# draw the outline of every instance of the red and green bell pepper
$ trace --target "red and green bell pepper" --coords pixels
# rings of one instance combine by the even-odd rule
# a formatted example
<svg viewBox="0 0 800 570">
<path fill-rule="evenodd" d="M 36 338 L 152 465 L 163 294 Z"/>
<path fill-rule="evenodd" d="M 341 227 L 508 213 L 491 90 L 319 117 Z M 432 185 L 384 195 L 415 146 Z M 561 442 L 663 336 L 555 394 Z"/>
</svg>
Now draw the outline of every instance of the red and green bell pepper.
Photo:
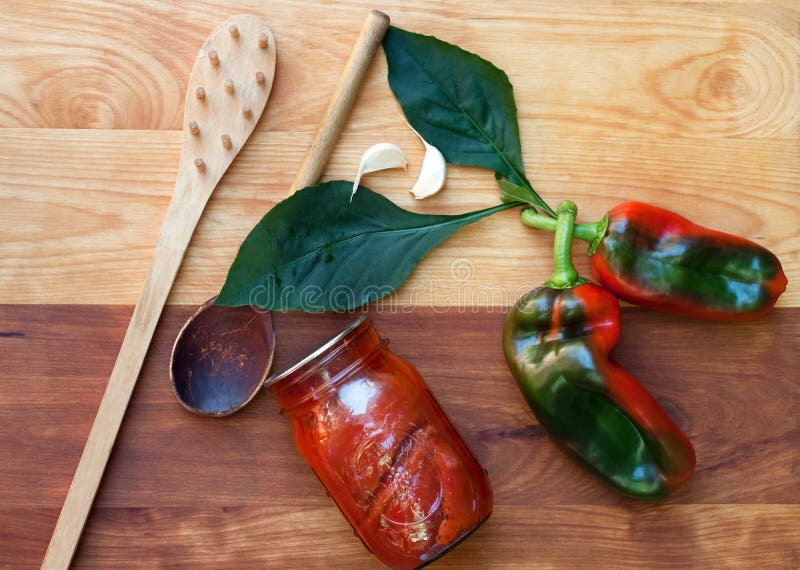
<svg viewBox="0 0 800 570">
<path fill-rule="evenodd" d="M 598 223 L 576 225 L 575 236 L 590 243 L 589 251 L 593 275 L 598 282 L 619 298 L 632 304 L 695 317 L 730 321 L 754 319 L 768 312 L 785 289 L 788 282 L 777 257 L 764 247 L 740 237 L 702 227 L 671 211 L 641 202 L 626 202 L 615 207 Z M 550 230 L 555 229 L 555 220 L 538 214 L 527 208 L 522 215 L 523 224 Z"/>
<path fill-rule="evenodd" d="M 633 496 L 653 498 L 664 496 L 689 477 L 694 470 L 695 456 L 691 443 L 650 394 L 637 380 L 607 357 L 620 335 L 620 313 L 618 300 L 606 290 L 579 277 L 571 262 L 570 251 L 576 207 L 571 201 L 559 205 L 554 249 L 555 270 L 548 283 L 521 298 L 510 311 L 504 327 L 503 346 L 508 365 L 527 402 L 541 425 L 562 449 L 622 491 Z"/>
</svg>

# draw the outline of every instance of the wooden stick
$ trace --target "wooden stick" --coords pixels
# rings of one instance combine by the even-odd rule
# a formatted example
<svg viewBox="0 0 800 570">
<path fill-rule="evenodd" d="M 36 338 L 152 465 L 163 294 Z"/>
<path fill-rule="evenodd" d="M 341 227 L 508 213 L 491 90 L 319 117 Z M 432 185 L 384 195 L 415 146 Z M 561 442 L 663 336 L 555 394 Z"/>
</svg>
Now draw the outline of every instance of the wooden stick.
<svg viewBox="0 0 800 570">
<path fill-rule="evenodd" d="M 389 25 L 389 16 L 377 10 L 372 10 L 368 16 L 362 28 L 357 42 L 352 50 L 328 108 L 302 165 L 290 187 L 292 193 L 303 188 L 317 183 L 321 176 L 349 115 L 369 66 L 378 48 Z"/>
</svg>

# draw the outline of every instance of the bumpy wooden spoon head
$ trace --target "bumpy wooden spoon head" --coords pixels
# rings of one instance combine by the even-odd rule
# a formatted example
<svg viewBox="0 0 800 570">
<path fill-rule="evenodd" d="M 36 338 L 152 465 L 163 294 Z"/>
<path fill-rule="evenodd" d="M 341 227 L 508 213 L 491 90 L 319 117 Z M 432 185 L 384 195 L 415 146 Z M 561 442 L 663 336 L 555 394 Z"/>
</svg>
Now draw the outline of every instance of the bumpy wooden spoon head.
<svg viewBox="0 0 800 570">
<path fill-rule="evenodd" d="M 274 37 L 263 19 L 252 15 L 236 15 L 217 26 L 207 39 L 199 51 L 192 70 L 186 96 L 180 173 L 193 182 L 193 186 L 206 186 L 212 191 L 252 132 L 265 107 L 272 87 L 276 62 L 276 48 Z"/>
</svg>

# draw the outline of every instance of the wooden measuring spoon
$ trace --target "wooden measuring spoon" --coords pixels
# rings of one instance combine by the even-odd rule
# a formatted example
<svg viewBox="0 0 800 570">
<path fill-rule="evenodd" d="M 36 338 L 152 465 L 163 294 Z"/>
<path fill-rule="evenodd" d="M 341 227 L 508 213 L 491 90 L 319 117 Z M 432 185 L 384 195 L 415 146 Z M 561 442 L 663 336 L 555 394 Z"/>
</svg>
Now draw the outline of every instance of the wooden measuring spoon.
<svg viewBox="0 0 800 570">
<path fill-rule="evenodd" d="M 159 318 L 197 223 L 213 190 L 252 132 L 266 105 L 272 86 L 276 60 L 275 40 L 264 20 L 252 15 L 237 15 L 219 25 L 206 40 L 197 56 L 189 80 L 184 109 L 184 126 L 179 167 L 175 186 L 140 294 L 105 392 L 42 564 L 44 569 L 66 569 L 75 551 Z"/>
<path fill-rule="evenodd" d="M 274 351 L 274 337 L 269 313 L 246 307 L 228 307 L 216 306 L 211 298 L 186 323 L 175 341 L 170 369 L 173 390 L 180 403 L 189 410 L 200 415 L 221 416 L 231 414 L 246 405 L 263 386 L 270 368 Z M 374 9 L 368 16 L 349 58 L 325 115 L 291 188 L 292 192 L 317 183 L 337 141 L 356 98 L 360 85 L 389 25 L 389 16 Z"/>
</svg>

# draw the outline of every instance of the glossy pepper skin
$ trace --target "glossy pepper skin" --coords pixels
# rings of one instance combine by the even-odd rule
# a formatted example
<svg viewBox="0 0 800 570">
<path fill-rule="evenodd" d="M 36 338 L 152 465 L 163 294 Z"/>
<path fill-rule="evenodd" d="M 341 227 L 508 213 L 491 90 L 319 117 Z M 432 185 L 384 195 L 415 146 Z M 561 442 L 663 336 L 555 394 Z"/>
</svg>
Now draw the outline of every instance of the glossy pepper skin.
<svg viewBox="0 0 800 570">
<path fill-rule="evenodd" d="M 608 358 L 608 353 L 618 340 L 620 329 L 618 301 L 610 293 L 590 282 L 569 289 L 539 288 L 521 299 L 510 312 L 506 321 L 503 338 L 505 356 L 512 373 L 527 402 L 541 425 L 561 448 L 628 495 L 655 498 L 666 495 L 691 475 L 695 465 L 695 455 L 691 443 L 649 393 L 638 381 Z"/>
<path fill-rule="evenodd" d="M 636 497 L 654 498 L 663 497 L 691 476 L 695 466 L 695 454 L 691 443 L 644 387 L 607 357 L 620 335 L 620 313 L 618 300 L 603 288 L 579 278 L 568 257 L 571 235 L 561 236 L 562 229 L 571 227 L 575 211 L 573 203 L 568 202 L 560 205 L 555 247 L 556 270 L 548 283 L 521 298 L 510 311 L 504 326 L 503 349 L 510 370 L 531 409 L 541 425 L 564 451 L 625 493 Z"/>
<path fill-rule="evenodd" d="M 787 280 L 777 257 L 768 250 L 749 240 L 700 226 L 671 211 L 640 202 L 626 202 L 615 207 L 608 213 L 608 228 L 590 258 L 593 275 L 597 281 L 621 299 L 633 304 L 685 315 L 710 319 L 732 321 L 754 319 L 769 311 L 786 288 Z"/>
</svg>

